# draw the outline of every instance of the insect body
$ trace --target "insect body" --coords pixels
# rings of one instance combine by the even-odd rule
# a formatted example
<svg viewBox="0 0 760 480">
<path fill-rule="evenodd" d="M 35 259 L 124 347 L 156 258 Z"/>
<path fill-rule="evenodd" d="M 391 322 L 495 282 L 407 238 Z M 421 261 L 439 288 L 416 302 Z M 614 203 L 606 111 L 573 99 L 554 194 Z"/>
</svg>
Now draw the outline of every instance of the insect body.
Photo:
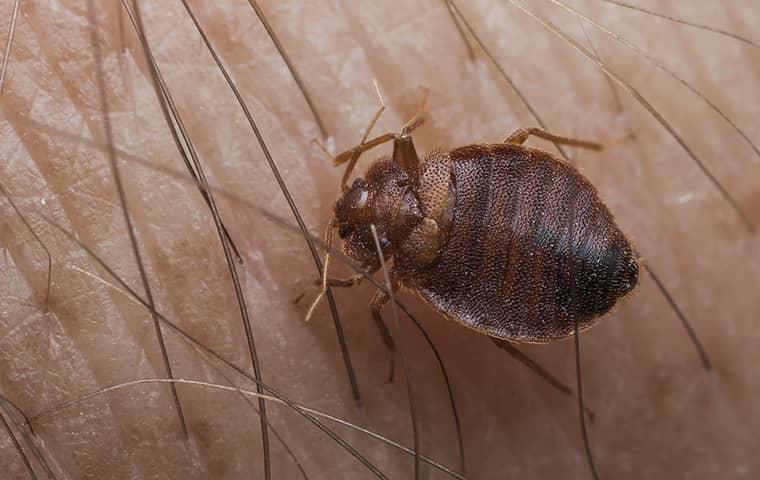
<svg viewBox="0 0 760 480">
<path fill-rule="evenodd" d="M 344 193 L 335 206 L 335 215 L 330 228 L 336 228 L 344 242 L 343 251 L 370 271 L 376 271 L 379 267 L 370 225 L 375 224 L 385 258 L 393 258 L 391 277 L 395 287 L 403 286 L 419 293 L 429 304 L 448 317 L 499 340 L 540 343 L 572 335 L 576 321 L 580 329 L 588 328 L 636 285 L 639 272 L 633 249 L 593 187 L 574 167 L 544 151 L 521 145 L 531 134 L 555 141 L 588 148 L 600 148 L 597 144 L 556 136 L 538 129 L 521 129 L 501 144 L 467 146 L 448 151 L 438 149 L 419 159 L 414 148 L 408 126 L 399 135 L 387 134 L 377 139 L 394 142 L 393 156 L 376 159 L 363 178 L 357 178 L 349 188 L 344 182 Z M 373 314 L 389 347 L 393 348 L 378 311 L 388 299 L 385 292 L 378 292 L 372 302 Z M 336 163 L 347 161 L 380 142 L 376 139 L 336 157 Z M 357 283 L 360 276 L 345 280 L 326 279 L 325 285 L 347 286 Z"/>
</svg>

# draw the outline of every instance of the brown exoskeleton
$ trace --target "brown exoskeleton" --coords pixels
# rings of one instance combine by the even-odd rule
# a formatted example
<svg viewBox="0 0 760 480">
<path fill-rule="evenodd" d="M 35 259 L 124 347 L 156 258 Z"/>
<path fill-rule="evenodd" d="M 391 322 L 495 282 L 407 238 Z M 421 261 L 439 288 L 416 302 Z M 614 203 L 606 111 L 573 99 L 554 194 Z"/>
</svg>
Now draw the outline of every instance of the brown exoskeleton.
<svg viewBox="0 0 760 480">
<path fill-rule="evenodd" d="M 380 266 L 370 226 L 376 227 L 384 257 L 393 260 L 390 274 L 394 289 L 402 286 L 414 291 L 445 316 L 491 337 L 498 344 L 509 342 L 544 343 L 590 327 L 637 284 L 638 266 L 632 247 L 590 182 L 571 165 L 544 151 L 521 145 L 531 134 L 560 144 L 600 150 L 599 144 L 554 135 L 540 129 L 519 129 L 500 144 L 476 144 L 449 150 L 434 150 L 421 158 L 417 155 L 410 133 L 423 122 L 419 113 L 398 134 L 390 133 L 365 141 L 381 111 L 381 107 L 360 145 L 335 157 L 334 164 L 348 163 L 342 182 L 343 195 L 337 202 L 325 237 L 329 246 L 334 228 L 344 242 L 343 253 L 359 262 L 368 272 L 376 272 Z M 393 155 L 373 161 L 364 178 L 356 178 L 350 186 L 346 182 L 360 154 L 378 145 L 393 141 Z M 394 343 L 379 313 L 390 296 L 384 291 L 378 291 L 371 302 L 372 314 L 387 346 L 393 351 Z M 321 292 L 307 314 L 307 320 L 328 285 L 346 287 L 360 282 L 361 274 L 345 279 L 331 279 L 324 275 Z"/>
</svg>

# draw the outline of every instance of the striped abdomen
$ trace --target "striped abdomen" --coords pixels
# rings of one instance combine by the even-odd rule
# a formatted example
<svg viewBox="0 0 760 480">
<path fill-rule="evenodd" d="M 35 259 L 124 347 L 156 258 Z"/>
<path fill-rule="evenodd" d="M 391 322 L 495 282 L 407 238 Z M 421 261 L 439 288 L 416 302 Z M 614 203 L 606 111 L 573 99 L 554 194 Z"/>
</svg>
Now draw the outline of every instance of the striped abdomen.
<svg viewBox="0 0 760 480">
<path fill-rule="evenodd" d="M 403 273 L 403 278 L 437 309 L 462 323 L 496 337 L 525 342 L 543 342 L 572 334 L 574 319 L 583 328 L 592 325 L 594 318 L 605 313 L 636 284 L 638 270 L 631 247 L 591 184 L 572 167 L 555 159 L 546 152 L 515 145 L 501 144 L 463 147 L 450 152 L 450 166 L 456 199 L 450 228 L 441 253 L 435 262 Z"/>
</svg>

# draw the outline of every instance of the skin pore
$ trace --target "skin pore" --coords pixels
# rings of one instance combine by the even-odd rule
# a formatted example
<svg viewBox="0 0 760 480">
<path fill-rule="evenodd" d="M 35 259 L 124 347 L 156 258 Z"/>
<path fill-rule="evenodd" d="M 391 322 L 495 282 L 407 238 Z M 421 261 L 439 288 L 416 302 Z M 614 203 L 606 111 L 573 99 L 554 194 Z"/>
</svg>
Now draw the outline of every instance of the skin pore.
<svg viewBox="0 0 760 480">
<path fill-rule="evenodd" d="M 97 72 L 101 68 L 119 169 L 140 253 L 157 310 L 238 367 L 251 372 L 251 361 L 233 287 L 213 219 L 196 185 L 145 166 L 144 161 L 187 175 L 156 98 L 147 61 L 128 17 L 114 2 L 95 2 L 101 66 L 94 54 L 86 1 L 21 2 L 1 100 L 0 183 L 52 258 L 52 284 L 47 301 L 47 255 L 6 197 L 0 198 L 0 393 L 32 416 L 95 390 L 138 379 L 167 377 L 151 314 L 134 300 L 85 252 L 43 218 L 51 218 L 99 255 L 138 295 L 145 296 L 110 163 Z M 552 133 L 608 144 L 602 153 L 563 148 L 589 179 L 693 325 L 711 356 L 715 373 L 706 374 L 677 317 L 651 278 L 642 271 L 639 288 L 595 327 L 581 336 L 584 394 L 597 419 L 587 427 L 600 478 L 751 478 L 760 468 L 755 450 L 760 421 L 755 405 L 760 390 L 757 286 L 760 282 L 760 239 L 749 233 L 725 199 L 673 137 L 619 85 L 612 88 L 598 67 L 508 1 L 475 0 L 456 4 Z M 355 146 L 379 105 L 372 82 L 377 80 L 387 107 L 372 135 L 396 131 L 415 113 L 426 88 L 428 116 L 413 134 L 418 151 L 503 140 L 511 131 L 539 123 L 480 50 L 472 61 L 444 2 L 308 2 L 287 0 L 260 4 L 301 76 L 337 152 Z M 297 306 L 292 302 L 319 277 L 302 237 L 271 222 L 242 202 L 217 192 L 216 205 L 244 263 L 236 265 L 250 317 L 264 382 L 299 404 L 325 411 L 412 447 L 412 429 L 400 357 L 394 384 L 385 384 L 389 359 L 367 307 L 375 288 L 333 289 L 364 405 L 355 404 L 326 301 L 308 324 L 302 321 L 315 289 Z M 189 433 L 184 438 L 169 385 L 148 383 L 111 391 L 33 421 L 38 446 L 55 478 L 264 478 L 258 404 L 231 392 L 185 384 L 175 386 Z M 397 296 L 424 325 L 446 363 L 460 414 L 468 478 L 589 478 L 573 398 L 562 395 L 479 334 L 440 317 L 409 291 Z M 305 100 L 247 1 L 189 2 L 245 100 L 311 234 L 320 237 L 331 216 L 342 174 L 311 143 L 321 134 Z M 139 6 L 147 37 L 211 185 L 296 224 L 244 115 L 180 2 L 143 1 Z M 740 135 L 679 82 L 585 23 L 548 1 L 525 2 L 592 51 L 588 38 L 606 65 L 648 99 L 738 203 L 754 225 L 760 225 L 760 159 Z M 652 54 L 709 98 L 755 142 L 760 143 L 760 49 L 740 41 L 595 0 L 571 5 Z M 459 465 L 454 424 L 441 372 L 421 334 L 399 313 L 414 390 L 422 453 L 458 471 Z M 331 439 L 284 406 L 268 404 L 268 419 L 313 479 L 377 478 Z M 752 1 L 647 3 L 637 5 L 753 38 L 760 13 Z M 174 376 L 255 390 L 254 384 L 162 328 Z M 325 422 L 390 478 L 412 478 L 413 458 L 363 434 Z M 567 384 L 575 386 L 572 340 L 521 348 Z M 8 432 L 0 428 L 0 470 L 13 478 L 31 478 Z M 272 478 L 298 478 L 299 472 L 281 443 L 270 433 Z M 15 2 L 0 1 L 0 38 L 7 38 Z M 390 152 L 387 145 L 364 155 L 357 170 L 360 175 L 374 157 Z M 343 278 L 354 272 L 333 258 L 330 275 Z M 23 446 L 38 477 L 48 477 L 30 447 Z M 14 432 L 21 417 L 0 409 Z M 533 138 L 527 143 L 557 154 L 553 145 Z M 383 312 L 389 329 L 396 335 L 389 304 Z M 423 467 L 429 478 L 449 478 L 441 471 Z"/>
</svg>

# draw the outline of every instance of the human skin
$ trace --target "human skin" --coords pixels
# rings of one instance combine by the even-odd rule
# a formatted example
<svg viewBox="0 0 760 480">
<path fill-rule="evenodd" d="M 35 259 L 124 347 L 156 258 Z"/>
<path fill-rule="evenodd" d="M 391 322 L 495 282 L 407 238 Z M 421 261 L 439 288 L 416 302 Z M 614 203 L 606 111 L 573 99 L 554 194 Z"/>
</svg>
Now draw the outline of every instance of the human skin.
<svg viewBox="0 0 760 480">
<path fill-rule="evenodd" d="M 600 69 L 507 1 L 467 1 L 459 6 L 552 132 L 608 144 L 602 153 L 565 148 L 695 327 L 715 367 L 706 374 L 678 318 L 650 276 L 642 271 L 638 288 L 581 338 L 584 397 L 597 416 L 587 427 L 600 478 L 754 478 L 758 471 L 759 328 L 760 239 L 749 233 L 717 189 L 662 126 L 618 85 L 621 107 Z M 46 303 L 47 258 L 6 197 L 0 200 L 0 392 L 31 417 L 100 388 L 140 379 L 166 377 L 151 314 L 131 298 L 92 258 L 45 219 L 53 219 L 101 257 L 138 295 L 144 295 L 110 164 L 86 2 L 22 2 L 0 108 L 0 183 L 52 255 L 52 287 Z M 411 447 L 412 427 L 401 357 L 397 357 L 395 382 L 386 384 L 389 356 L 371 320 L 368 303 L 375 288 L 368 284 L 334 291 L 363 402 L 359 407 L 353 398 L 326 302 L 308 323 L 302 322 L 318 275 L 302 236 L 265 218 L 260 209 L 296 224 L 247 121 L 179 2 L 140 2 L 150 43 L 213 187 L 221 216 L 244 259 L 239 269 L 265 383 L 297 403 L 330 413 Z M 262 7 L 308 87 L 337 152 L 356 145 L 378 105 L 372 82 L 375 78 L 388 107 L 373 132 L 396 131 L 417 110 L 422 89 L 427 89 L 427 121 L 413 133 L 419 151 L 501 140 L 517 128 L 539 124 L 481 52 L 471 61 L 443 2 L 299 2 L 262 2 Z M 95 1 L 107 105 L 128 206 L 157 310 L 234 364 L 252 370 L 236 299 L 211 214 L 188 176 L 159 108 L 141 47 L 127 19 L 110 3 Z M 105 393 L 33 420 L 39 448 L 57 478 L 264 478 L 259 419 L 253 407 L 234 392 L 184 384 L 176 387 L 190 434 L 183 437 L 168 384 L 145 383 Z M 576 405 L 476 332 L 444 319 L 410 291 L 397 296 L 424 326 L 445 360 L 461 419 L 467 478 L 591 478 L 583 452 Z M 311 143 L 321 135 L 302 96 L 247 2 L 193 2 L 196 14 L 232 74 L 311 233 L 320 237 L 331 215 L 341 176 Z M 735 40 L 590 0 L 573 5 L 658 57 L 705 94 L 756 142 L 760 144 L 760 50 Z M 585 25 L 603 61 L 650 101 L 735 199 L 755 225 L 760 225 L 760 160 L 734 130 L 677 81 Z M 402 314 L 400 337 L 388 305 L 384 319 L 406 352 L 423 454 L 459 471 L 455 430 L 441 373 L 424 339 Z M 311 479 L 377 478 L 341 447 L 287 407 L 268 404 L 269 422 L 287 442 Z M 638 4 L 751 37 L 760 12 L 752 1 Z M 166 327 L 162 328 L 175 377 L 254 390 L 253 383 L 202 354 Z M 413 458 L 365 435 L 325 421 L 389 478 L 412 478 Z M 573 341 L 520 347 L 566 383 L 575 386 Z M 0 470 L 6 479 L 31 477 L 6 431 L 0 429 Z M 577 19 L 544 1 L 529 2 L 588 46 Z M 280 443 L 271 437 L 273 478 L 298 478 L 299 473 Z M 14 1 L 0 1 L 0 36 L 7 36 Z M 385 146 L 362 157 L 357 173 L 390 148 Z M 330 273 L 341 278 L 353 272 L 334 258 Z M 449 478 L 439 471 L 423 466 L 426 478 Z M 25 446 L 38 477 L 46 473 Z M 550 144 L 532 139 L 528 143 L 557 153 Z M 306 289 L 304 301 L 292 303 Z"/>
</svg>

